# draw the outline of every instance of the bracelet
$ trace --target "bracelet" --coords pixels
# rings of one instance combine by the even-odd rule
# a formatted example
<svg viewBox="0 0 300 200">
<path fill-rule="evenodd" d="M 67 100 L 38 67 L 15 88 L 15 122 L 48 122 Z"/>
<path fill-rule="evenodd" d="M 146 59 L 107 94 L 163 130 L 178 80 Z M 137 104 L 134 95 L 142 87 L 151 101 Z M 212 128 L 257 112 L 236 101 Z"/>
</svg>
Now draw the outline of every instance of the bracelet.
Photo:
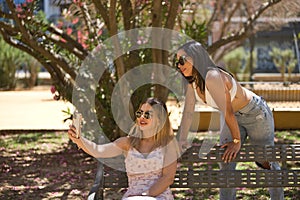
<svg viewBox="0 0 300 200">
<path fill-rule="evenodd" d="M 236 144 L 240 142 L 240 140 L 238 139 L 234 139 L 233 142 L 234 143 Z"/>
</svg>

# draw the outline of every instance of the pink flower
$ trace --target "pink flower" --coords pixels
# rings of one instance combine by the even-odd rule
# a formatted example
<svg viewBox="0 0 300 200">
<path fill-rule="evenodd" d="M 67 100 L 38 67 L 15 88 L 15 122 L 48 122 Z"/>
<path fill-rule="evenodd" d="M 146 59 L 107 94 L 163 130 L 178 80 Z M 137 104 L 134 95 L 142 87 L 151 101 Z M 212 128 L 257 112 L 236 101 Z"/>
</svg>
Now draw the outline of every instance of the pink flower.
<svg viewBox="0 0 300 200">
<path fill-rule="evenodd" d="M 57 26 L 58 28 L 62 28 L 63 26 L 63 22 L 59 21 L 57 24 Z"/>
<path fill-rule="evenodd" d="M 77 35 L 80 40 L 82 36 L 82 32 L 79 30 L 78 29 L 77 34 Z"/>
<path fill-rule="evenodd" d="M 78 17 L 72 20 L 72 24 L 74 24 L 78 23 L 79 19 Z"/>
<path fill-rule="evenodd" d="M 53 84 L 50 88 L 51 93 L 54 94 L 56 91 L 55 85 L 54 87 Z"/>
<path fill-rule="evenodd" d="M 22 8 L 20 4 L 19 4 L 17 5 L 16 6 L 16 11 L 18 12 L 22 12 Z"/>
<path fill-rule="evenodd" d="M 67 34 L 70 35 L 71 35 L 73 30 L 71 30 L 73 29 L 68 27 L 66 31 Z"/>
</svg>

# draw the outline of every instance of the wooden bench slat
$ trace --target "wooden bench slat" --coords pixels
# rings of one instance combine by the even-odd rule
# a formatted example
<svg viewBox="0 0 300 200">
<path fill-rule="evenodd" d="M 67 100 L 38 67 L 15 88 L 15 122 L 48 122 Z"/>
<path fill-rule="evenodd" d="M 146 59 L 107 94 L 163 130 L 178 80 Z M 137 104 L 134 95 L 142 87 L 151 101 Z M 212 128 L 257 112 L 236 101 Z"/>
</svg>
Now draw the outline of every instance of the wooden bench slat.
<svg viewBox="0 0 300 200">
<path fill-rule="evenodd" d="M 171 187 L 180 188 L 216 188 L 245 187 L 249 188 L 268 187 L 300 187 L 300 170 L 237 170 L 229 171 L 209 170 L 206 171 L 188 172 L 178 171 L 175 177 L 175 181 Z"/>
<path fill-rule="evenodd" d="M 241 149 L 235 161 L 236 162 L 267 161 L 295 161 L 300 160 L 300 144 L 286 145 L 282 145 L 278 144 L 273 146 L 264 146 L 244 145 Z M 225 150 L 219 146 L 213 147 L 209 153 L 202 158 L 199 158 L 199 152 L 200 146 L 194 146 L 189 149 L 183 154 L 181 159 L 184 161 L 203 162 L 222 162 L 222 156 Z"/>
<path fill-rule="evenodd" d="M 217 170 L 195 171 L 192 170 L 188 171 L 184 171 L 180 170 L 182 171 L 177 171 L 173 185 L 170 187 L 181 188 L 219 188 L 242 187 L 252 188 L 265 187 L 300 187 L 300 170 L 241 170 L 223 171 Z M 118 174 L 113 174 L 108 178 L 104 178 L 104 188 L 124 188 L 128 187 L 126 174 L 127 173 L 123 172 Z"/>
</svg>

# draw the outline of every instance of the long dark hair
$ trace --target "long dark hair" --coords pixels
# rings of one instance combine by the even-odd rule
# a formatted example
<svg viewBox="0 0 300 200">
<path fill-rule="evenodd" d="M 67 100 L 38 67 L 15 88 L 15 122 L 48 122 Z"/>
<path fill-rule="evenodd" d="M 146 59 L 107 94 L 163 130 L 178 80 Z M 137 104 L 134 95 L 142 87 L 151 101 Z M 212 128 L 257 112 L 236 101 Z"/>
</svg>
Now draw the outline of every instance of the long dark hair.
<svg viewBox="0 0 300 200">
<path fill-rule="evenodd" d="M 189 83 L 195 82 L 196 86 L 200 88 L 201 93 L 205 93 L 205 78 L 208 71 L 212 69 L 220 69 L 230 74 L 231 76 L 231 73 L 222 68 L 217 66 L 210 57 L 208 53 L 200 43 L 196 41 L 192 40 L 184 44 L 178 48 L 178 50 L 182 50 L 186 52 L 187 56 L 191 57 L 193 61 L 193 65 L 192 76 L 188 77 L 184 77 L 187 79 Z"/>
</svg>

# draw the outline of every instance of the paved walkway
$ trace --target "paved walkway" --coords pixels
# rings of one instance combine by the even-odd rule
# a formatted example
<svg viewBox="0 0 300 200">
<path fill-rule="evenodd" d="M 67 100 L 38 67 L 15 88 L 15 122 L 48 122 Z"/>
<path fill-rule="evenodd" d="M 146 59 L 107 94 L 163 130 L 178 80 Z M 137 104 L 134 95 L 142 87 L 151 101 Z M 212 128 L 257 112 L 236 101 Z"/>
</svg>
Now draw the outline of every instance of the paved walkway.
<svg viewBox="0 0 300 200">
<path fill-rule="evenodd" d="M 67 109 L 68 107 L 72 108 L 72 104 L 62 101 L 54 101 L 50 90 L 50 86 L 44 86 L 42 87 L 37 87 L 31 90 L 25 91 L 0 91 L 0 130 L 40 130 L 38 129 L 47 130 L 55 130 L 68 129 L 68 123 L 64 123 L 63 120 L 68 117 L 61 111 Z"/>
<path fill-rule="evenodd" d="M 61 100 L 57 101 L 53 100 L 53 97 L 50 91 L 50 86 L 40 86 L 31 90 L 15 91 L 0 91 L 0 130 L 66 130 L 71 122 L 63 123 L 63 120 L 68 117 L 61 111 L 69 108 L 73 109 L 72 104 Z M 177 129 L 179 122 L 178 112 L 181 110 L 171 102 L 168 103 L 169 112 L 171 112 L 170 117 L 172 121 L 173 128 Z"/>
</svg>

